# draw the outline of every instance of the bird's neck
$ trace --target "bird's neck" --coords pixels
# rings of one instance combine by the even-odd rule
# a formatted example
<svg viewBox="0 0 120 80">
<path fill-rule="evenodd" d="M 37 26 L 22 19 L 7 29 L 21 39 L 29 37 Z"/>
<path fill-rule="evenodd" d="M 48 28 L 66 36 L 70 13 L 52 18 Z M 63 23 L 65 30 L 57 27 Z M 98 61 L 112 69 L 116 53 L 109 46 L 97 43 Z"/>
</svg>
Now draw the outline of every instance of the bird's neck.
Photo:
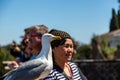
<svg viewBox="0 0 120 80">
<path fill-rule="evenodd" d="M 46 58 L 51 64 L 53 62 L 52 55 L 52 50 L 50 45 L 49 52 L 46 56 Z"/>
<path fill-rule="evenodd" d="M 45 43 L 47 44 L 43 44 L 42 47 L 41 51 L 37 57 L 44 57 L 48 60 L 46 61 L 52 61 L 52 51 L 50 43 Z"/>
</svg>

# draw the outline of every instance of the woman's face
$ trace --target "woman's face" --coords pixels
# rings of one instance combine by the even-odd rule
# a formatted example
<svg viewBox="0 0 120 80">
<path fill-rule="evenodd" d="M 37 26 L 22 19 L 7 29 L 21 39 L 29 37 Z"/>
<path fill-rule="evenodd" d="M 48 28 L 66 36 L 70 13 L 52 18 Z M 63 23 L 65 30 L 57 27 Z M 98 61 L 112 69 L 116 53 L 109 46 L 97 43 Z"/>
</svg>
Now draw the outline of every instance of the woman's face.
<svg viewBox="0 0 120 80">
<path fill-rule="evenodd" d="M 63 45 L 59 45 L 59 46 L 54 48 L 53 50 L 54 56 L 55 61 L 59 61 L 66 62 L 70 61 L 72 59 L 73 51 L 74 53 L 73 43 L 71 39 L 66 39 L 65 43 Z"/>
</svg>

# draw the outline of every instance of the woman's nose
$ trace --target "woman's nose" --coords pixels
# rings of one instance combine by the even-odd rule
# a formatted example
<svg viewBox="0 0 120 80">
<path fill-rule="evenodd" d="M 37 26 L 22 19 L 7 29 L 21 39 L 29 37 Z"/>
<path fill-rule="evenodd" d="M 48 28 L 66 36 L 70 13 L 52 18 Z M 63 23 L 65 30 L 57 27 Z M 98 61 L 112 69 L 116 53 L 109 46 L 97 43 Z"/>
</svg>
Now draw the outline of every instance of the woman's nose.
<svg viewBox="0 0 120 80">
<path fill-rule="evenodd" d="M 70 52 L 68 53 L 73 52 L 73 49 L 72 48 L 68 48 L 67 52 Z"/>
</svg>

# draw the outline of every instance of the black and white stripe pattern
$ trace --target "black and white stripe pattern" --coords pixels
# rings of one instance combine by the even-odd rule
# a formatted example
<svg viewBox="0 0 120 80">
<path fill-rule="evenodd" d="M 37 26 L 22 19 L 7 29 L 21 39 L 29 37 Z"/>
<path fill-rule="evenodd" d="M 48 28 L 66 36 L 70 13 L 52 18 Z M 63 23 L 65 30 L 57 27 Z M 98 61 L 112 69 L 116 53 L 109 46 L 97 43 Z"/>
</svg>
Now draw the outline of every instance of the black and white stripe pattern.
<svg viewBox="0 0 120 80">
<path fill-rule="evenodd" d="M 55 65 L 54 65 L 53 69 L 48 76 L 49 77 L 47 77 L 42 80 L 87 80 L 80 70 L 75 63 L 69 62 L 68 61 L 68 64 L 71 68 L 72 72 L 72 76 L 73 74 L 72 78 L 67 77 L 64 73 L 63 71 L 59 66 Z"/>
</svg>

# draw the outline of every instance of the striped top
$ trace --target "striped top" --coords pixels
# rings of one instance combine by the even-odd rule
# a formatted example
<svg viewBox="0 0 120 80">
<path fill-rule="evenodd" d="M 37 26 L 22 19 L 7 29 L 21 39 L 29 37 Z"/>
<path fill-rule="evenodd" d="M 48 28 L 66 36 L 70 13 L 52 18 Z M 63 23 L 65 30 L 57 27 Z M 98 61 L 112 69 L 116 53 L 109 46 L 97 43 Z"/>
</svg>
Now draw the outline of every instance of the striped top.
<svg viewBox="0 0 120 80">
<path fill-rule="evenodd" d="M 75 63 L 69 62 L 68 63 L 68 64 L 72 72 L 72 77 L 67 77 L 69 76 L 65 75 L 64 71 L 57 65 L 54 65 L 52 70 L 49 75 L 45 78 L 42 80 L 88 80 L 86 78 L 80 70 Z"/>
</svg>

